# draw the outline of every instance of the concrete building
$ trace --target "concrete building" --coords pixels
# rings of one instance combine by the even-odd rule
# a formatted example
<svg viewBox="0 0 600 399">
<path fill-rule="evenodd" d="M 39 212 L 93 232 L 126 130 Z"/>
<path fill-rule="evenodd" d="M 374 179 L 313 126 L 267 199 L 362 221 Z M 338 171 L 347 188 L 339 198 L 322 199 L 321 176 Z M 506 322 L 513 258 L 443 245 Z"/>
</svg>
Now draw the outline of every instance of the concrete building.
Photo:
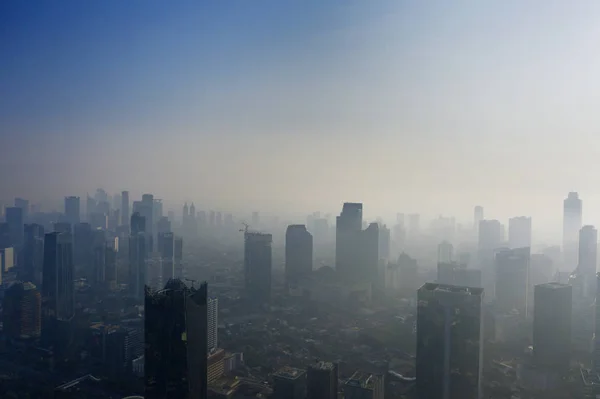
<svg viewBox="0 0 600 399">
<path fill-rule="evenodd" d="M 269 302 L 271 297 L 272 265 L 272 253 L 271 249 L 272 239 L 272 235 L 254 232 L 245 232 L 244 259 L 245 281 L 245 289 L 248 300 L 259 304 Z"/>
<path fill-rule="evenodd" d="M 346 382 L 344 385 L 344 399 L 384 399 L 385 395 L 385 383 L 384 376 L 361 371 L 356 371 Z"/>
<path fill-rule="evenodd" d="M 307 399 L 337 399 L 338 393 L 338 368 L 336 364 L 329 362 L 319 361 L 308 366 L 307 373 Z"/>
<path fill-rule="evenodd" d="M 577 192 L 570 192 L 563 203 L 563 261 L 565 269 L 571 271 L 577 267 L 577 263 L 579 232 L 582 227 L 582 202 Z"/>
<path fill-rule="evenodd" d="M 306 399 L 306 380 L 307 382 L 306 372 L 303 370 L 290 367 L 283 367 L 273 374 L 273 399 Z"/>
</svg>

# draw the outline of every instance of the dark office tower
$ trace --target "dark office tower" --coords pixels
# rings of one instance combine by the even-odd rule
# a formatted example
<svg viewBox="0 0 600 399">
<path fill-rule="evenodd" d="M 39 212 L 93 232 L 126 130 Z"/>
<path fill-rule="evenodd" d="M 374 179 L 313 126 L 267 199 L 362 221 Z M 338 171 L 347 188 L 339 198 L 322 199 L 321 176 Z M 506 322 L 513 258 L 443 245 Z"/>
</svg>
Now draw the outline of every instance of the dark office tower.
<svg viewBox="0 0 600 399">
<path fill-rule="evenodd" d="M 42 299 L 44 319 L 68 320 L 74 315 L 74 268 L 72 256 L 73 256 L 73 239 L 71 234 L 65 233 L 52 232 L 45 235 L 44 248 L 43 278 L 42 291 Z"/>
<path fill-rule="evenodd" d="M 161 277 L 163 282 L 165 283 L 169 280 L 174 278 L 175 271 L 174 270 L 174 237 L 173 233 L 159 233 L 157 242 L 160 255 L 161 267 Z"/>
<path fill-rule="evenodd" d="M 420 215 L 418 214 L 411 214 L 409 215 L 408 216 L 408 236 L 412 239 L 413 239 L 419 235 L 420 231 Z"/>
<path fill-rule="evenodd" d="M 418 291 L 417 330 L 416 377 L 417 398 L 422 399 L 453 399 L 464 398 L 481 399 L 483 318 L 482 307 L 483 289 L 426 283 Z"/>
<path fill-rule="evenodd" d="M 153 202 L 153 220 L 156 222 L 161 218 L 163 217 L 163 206 L 162 199 L 154 199 Z"/>
<path fill-rule="evenodd" d="M 12 246 L 19 250 L 22 248 L 24 236 L 23 208 L 13 207 L 7 207 L 5 210 L 5 219 L 9 229 L 9 233 L 11 244 L 10 246 Z"/>
<path fill-rule="evenodd" d="M 142 197 L 142 205 L 141 216 L 145 217 L 146 221 L 146 232 L 151 235 L 154 230 L 154 196 L 151 194 L 144 194 Z"/>
<path fill-rule="evenodd" d="M 134 233 L 133 230 L 129 238 L 129 269 L 128 284 L 131 295 L 138 300 L 142 300 L 143 298 L 146 279 L 146 261 L 148 256 L 147 245 L 147 238 L 145 233 L 141 232 Z M 132 222 L 134 218 L 132 215 Z"/>
<path fill-rule="evenodd" d="M 306 372 L 303 370 L 287 366 L 280 369 L 273 374 L 273 392 L 272 399 L 306 399 L 306 383 L 307 379 Z"/>
<path fill-rule="evenodd" d="M 109 245 L 105 246 L 105 280 L 106 286 L 110 289 L 115 289 L 118 280 L 117 277 L 117 252 L 114 248 Z"/>
<path fill-rule="evenodd" d="M 14 206 L 22 209 L 24 223 L 27 223 L 29 219 L 29 208 L 30 208 L 28 200 L 20 198 L 15 198 L 14 202 Z"/>
<path fill-rule="evenodd" d="M 105 231 L 101 230 L 97 230 L 92 232 L 92 264 L 91 273 L 88 274 L 90 283 L 94 289 L 100 289 L 105 287 L 106 279 L 106 253 L 107 241 Z"/>
<path fill-rule="evenodd" d="M 477 232 L 478 232 L 479 226 L 481 221 L 484 220 L 484 210 L 482 206 L 475 206 L 474 209 L 474 227 L 476 231 Z"/>
<path fill-rule="evenodd" d="M 30 282 L 16 282 L 9 287 L 6 291 L 3 300 L 3 330 L 5 335 L 12 339 L 28 339 L 40 337 L 41 327 L 41 296 L 35 285 Z"/>
<path fill-rule="evenodd" d="M 286 285 L 294 285 L 303 277 L 308 275 L 312 272 L 313 264 L 313 237 L 307 230 L 305 225 L 289 225 L 286 232 L 285 253 L 285 273 Z"/>
<path fill-rule="evenodd" d="M 553 282 L 545 284 L 535 285 L 534 291 L 533 350 L 534 360 L 537 366 L 552 370 L 560 373 L 569 370 L 570 352 L 572 313 L 572 286 Z"/>
<path fill-rule="evenodd" d="M 207 395 L 207 284 L 203 283 L 198 289 L 188 288 L 181 280 L 170 280 L 162 291 L 152 292 L 146 288 L 145 297 L 145 395 L 145 399 L 205 399 Z"/>
<path fill-rule="evenodd" d="M 157 222 L 157 234 L 167 233 L 171 232 L 171 223 L 167 217 L 160 217 Z"/>
<path fill-rule="evenodd" d="M 253 213 L 252 211 L 251 225 L 255 228 L 259 228 L 260 224 L 260 216 L 258 211 L 254 211 Z"/>
<path fill-rule="evenodd" d="M 42 270 L 43 265 L 44 231 L 43 226 L 36 224 L 28 224 L 24 226 L 24 244 L 23 257 L 22 280 L 33 282 L 36 284 L 41 284 Z"/>
<path fill-rule="evenodd" d="M 207 307 L 207 343 L 209 352 L 218 348 L 218 298 L 208 298 Z"/>
<path fill-rule="evenodd" d="M 130 220 L 130 209 L 129 192 L 127 191 L 122 191 L 121 196 L 121 224 L 124 225 L 128 225 Z"/>
<path fill-rule="evenodd" d="M 579 236 L 579 231 L 582 226 L 582 201 L 579 197 L 577 192 L 570 192 L 563 203 L 564 207 L 563 228 L 563 251 L 564 265 L 569 271 L 574 269 L 577 265 L 578 242 Z"/>
<path fill-rule="evenodd" d="M 577 271 L 582 277 L 584 282 L 583 293 L 584 297 L 589 298 L 594 298 L 596 290 L 596 276 L 597 258 L 598 234 L 596 229 L 593 226 L 587 225 L 581 228 L 579 236 L 579 251 Z"/>
<path fill-rule="evenodd" d="M 344 397 L 347 398 L 384 399 L 385 395 L 385 379 L 383 374 L 374 374 L 358 370 L 344 383 Z"/>
<path fill-rule="evenodd" d="M 176 278 L 183 278 L 183 241 L 182 237 L 175 237 L 174 242 L 174 267 Z"/>
<path fill-rule="evenodd" d="M 92 229 L 90 223 L 80 223 L 73 226 L 74 234 L 74 262 L 76 269 L 89 271 L 92 266 Z"/>
<path fill-rule="evenodd" d="M 366 230 L 361 232 L 361 242 L 360 249 L 362 257 L 358 259 L 361 261 L 361 269 L 358 275 L 362 281 L 362 279 L 367 280 L 373 283 L 378 283 L 382 282 L 378 267 L 379 265 L 379 224 L 374 222 L 369 224 Z"/>
<path fill-rule="evenodd" d="M 244 257 L 245 283 L 246 293 L 248 300 L 257 303 L 264 303 L 270 301 L 271 291 L 272 249 L 271 251 L 272 238 L 272 234 L 265 234 L 254 232 L 245 232 Z"/>
<path fill-rule="evenodd" d="M 360 273 L 360 269 L 362 265 L 360 261 L 361 245 L 362 219 L 362 203 L 344 203 L 341 214 L 336 219 L 336 270 L 341 277 L 345 279 L 355 279 Z"/>
<path fill-rule="evenodd" d="M 513 249 L 518 248 L 531 247 L 532 225 L 530 217 L 521 216 L 509 219 L 509 223 L 508 242 L 509 248 Z"/>
<path fill-rule="evenodd" d="M 56 222 L 58 223 L 54 223 L 53 228 L 54 232 L 63 233 L 71 233 L 72 231 L 72 226 L 70 223 L 66 222 Z"/>
<path fill-rule="evenodd" d="M 511 249 L 505 249 L 501 250 L 496 254 L 495 261 L 496 280 L 495 285 L 495 296 L 497 309 L 501 312 L 508 313 L 517 310 L 521 316 L 527 317 L 527 311 L 529 279 L 530 247 L 525 248 Z"/>
<path fill-rule="evenodd" d="M 76 196 L 65 197 L 64 204 L 64 211 L 67 222 L 72 225 L 80 223 L 80 198 Z"/>
<path fill-rule="evenodd" d="M 140 213 L 136 212 L 135 211 L 131 217 L 130 226 L 131 234 L 144 233 L 146 232 L 146 219 Z"/>
<path fill-rule="evenodd" d="M 379 227 L 379 255 L 382 260 L 388 261 L 390 257 L 390 240 L 391 238 L 390 229 L 385 226 L 387 225 L 383 225 Z"/>
<path fill-rule="evenodd" d="M 454 249 L 452 245 L 452 244 L 447 241 L 444 241 L 438 245 L 438 263 L 451 263 L 453 259 L 453 255 Z"/>
<path fill-rule="evenodd" d="M 334 363 L 319 361 L 314 364 L 310 365 L 307 370 L 307 399 L 337 399 L 338 387 L 338 372 L 337 365 Z"/>
<path fill-rule="evenodd" d="M 86 209 L 87 221 L 91 223 L 92 215 L 92 214 L 96 213 L 96 209 L 97 203 L 96 205 L 96 200 L 88 195 L 87 194 L 86 205 Z"/>
</svg>

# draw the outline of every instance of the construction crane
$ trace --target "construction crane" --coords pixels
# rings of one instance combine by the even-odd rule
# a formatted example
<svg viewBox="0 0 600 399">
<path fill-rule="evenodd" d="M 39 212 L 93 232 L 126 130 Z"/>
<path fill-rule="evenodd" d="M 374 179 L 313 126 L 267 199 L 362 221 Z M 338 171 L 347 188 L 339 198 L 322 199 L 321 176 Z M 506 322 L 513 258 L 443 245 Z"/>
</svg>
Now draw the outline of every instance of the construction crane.
<svg viewBox="0 0 600 399">
<path fill-rule="evenodd" d="M 249 225 L 247 223 L 243 222 L 242 221 L 242 225 L 245 227 L 243 229 L 239 229 L 240 232 L 248 233 Z"/>
<path fill-rule="evenodd" d="M 198 281 L 197 280 L 186 278 L 183 279 L 186 281 L 192 282 L 191 283 L 191 288 L 194 288 L 194 283 Z"/>
</svg>

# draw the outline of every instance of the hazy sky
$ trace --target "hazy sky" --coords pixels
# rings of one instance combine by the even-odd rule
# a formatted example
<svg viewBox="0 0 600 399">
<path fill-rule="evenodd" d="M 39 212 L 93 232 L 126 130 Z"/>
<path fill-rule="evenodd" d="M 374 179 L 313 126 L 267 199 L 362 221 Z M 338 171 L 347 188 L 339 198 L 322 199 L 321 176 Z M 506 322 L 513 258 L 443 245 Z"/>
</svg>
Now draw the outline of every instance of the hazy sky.
<svg viewBox="0 0 600 399">
<path fill-rule="evenodd" d="M 535 225 L 560 225 L 562 201 L 568 191 L 578 190 L 584 200 L 584 221 L 600 221 L 600 2 L 596 0 L 422 1 L 307 0 L 99 1 L 4 1 L 0 2 L 0 177 L 3 199 L 18 195 L 34 198 L 86 193 L 100 186 L 112 191 L 131 189 L 133 197 L 150 191 L 163 198 L 190 200 L 224 209 L 254 208 L 258 209 L 339 210 L 343 201 L 364 201 L 367 214 L 392 214 L 396 211 L 451 214 L 468 219 L 475 204 L 484 205 L 487 216 L 533 215 Z"/>
</svg>

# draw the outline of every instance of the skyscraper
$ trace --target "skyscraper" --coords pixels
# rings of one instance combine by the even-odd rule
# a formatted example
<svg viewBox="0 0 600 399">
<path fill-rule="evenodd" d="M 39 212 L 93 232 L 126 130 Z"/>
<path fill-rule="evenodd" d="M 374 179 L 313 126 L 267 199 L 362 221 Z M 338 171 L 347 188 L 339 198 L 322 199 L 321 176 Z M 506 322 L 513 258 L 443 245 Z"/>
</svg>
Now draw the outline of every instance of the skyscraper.
<svg viewBox="0 0 600 399">
<path fill-rule="evenodd" d="M 452 244 L 447 241 L 442 241 L 438 246 L 438 263 L 448 263 L 452 262 L 453 258 L 453 248 Z"/>
<path fill-rule="evenodd" d="M 35 285 L 30 282 L 15 282 L 6 290 L 3 302 L 3 330 L 5 335 L 13 339 L 23 339 L 36 338 L 40 336 L 41 328 L 41 296 Z"/>
<path fill-rule="evenodd" d="M 95 230 L 92 234 L 92 246 L 91 250 L 92 254 L 92 267 L 90 275 L 90 283 L 94 289 L 101 289 L 106 287 L 106 255 L 107 239 L 105 231 L 101 230 Z"/>
<path fill-rule="evenodd" d="M 158 250 L 160 254 L 161 268 L 161 278 L 163 283 L 165 283 L 169 280 L 174 278 L 175 271 L 174 270 L 174 234 L 170 232 L 165 233 L 159 233 L 157 241 L 158 246 Z"/>
<path fill-rule="evenodd" d="M 579 232 L 582 226 L 582 202 L 577 192 L 570 192 L 563 203 L 564 216 L 563 221 L 563 255 L 565 268 L 570 271 L 575 269 L 577 265 L 577 259 Z"/>
<path fill-rule="evenodd" d="M 583 288 L 583 295 L 588 298 L 594 298 L 596 291 L 596 274 L 597 260 L 598 232 L 593 226 L 587 225 L 582 227 L 579 234 L 579 244 L 577 273 L 582 276 L 584 285 Z"/>
<path fill-rule="evenodd" d="M 344 386 L 344 397 L 350 399 L 358 398 L 365 399 L 384 399 L 385 395 L 385 380 L 383 375 L 374 374 L 362 371 L 356 371 L 346 382 Z"/>
<path fill-rule="evenodd" d="M 248 300 L 257 303 L 269 302 L 271 295 L 271 288 L 272 252 L 271 248 L 272 240 L 272 235 L 255 232 L 245 232 L 244 258 L 245 284 L 246 293 Z"/>
<path fill-rule="evenodd" d="M 560 373 L 569 370 L 570 352 L 572 313 L 572 286 L 553 282 L 545 284 L 536 285 L 534 289 L 533 355 L 536 366 L 547 368 Z"/>
<path fill-rule="evenodd" d="M 154 227 L 154 196 L 151 194 L 143 194 L 141 203 L 142 207 L 140 214 L 145 218 L 146 224 L 146 233 L 151 237 L 153 237 Z"/>
<path fill-rule="evenodd" d="M 273 399 L 306 399 L 306 372 L 303 370 L 287 366 L 280 369 L 273 374 Z"/>
<path fill-rule="evenodd" d="M 525 317 L 527 316 L 527 312 L 529 277 L 530 247 L 524 248 L 512 249 L 504 249 L 499 251 L 496 255 L 496 260 L 495 265 L 496 275 L 495 290 L 496 304 L 499 311 L 507 313 L 517 310 L 519 314 Z"/>
<path fill-rule="evenodd" d="M 72 225 L 80 223 L 80 198 L 76 196 L 65 197 L 64 203 L 66 222 Z"/>
<path fill-rule="evenodd" d="M 521 216 L 509 219 L 509 223 L 508 244 L 511 249 L 527 247 L 531 247 L 531 242 L 532 226 L 530 217 Z"/>
<path fill-rule="evenodd" d="M 362 261 L 361 263 L 361 251 L 362 213 L 363 207 L 361 203 L 344 203 L 341 214 L 336 219 L 336 270 L 340 276 L 345 279 L 355 279 L 365 274 L 361 272 Z"/>
<path fill-rule="evenodd" d="M 389 228 L 385 225 L 380 225 L 379 228 L 379 257 L 385 261 L 389 261 L 390 257 L 390 253 L 391 233 Z"/>
<path fill-rule="evenodd" d="M 18 207 L 7 207 L 5 210 L 5 217 L 7 225 L 8 225 L 10 241 L 10 246 L 12 246 L 19 250 L 22 248 L 24 237 L 24 230 L 23 209 Z"/>
<path fill-rule="evenodd" d="M 135 298 L 139 300 L 143 298 L 146 279 L 146 261 L 148 256 L 146 235 L 142 232 L 134 233 L 132 232 L 129 238 L 129 263 L 128 284 L 131 295 Z"/>
<path fill-rule="evenodd" d="M 209 352 L 217 348 L 218 346 L 218 298 L 209 298 L 207 305 L 207 343 Z"/>
<path fill-rule="evenodd" d="M 147 288 L 145 292 L 145 398 L 150 399 L 206 399 L 207 393 L 207 284 L 203 283 L 198 289 L 189 288 L 179 280 L 170 280 L 162 291 L 152 292 Z"/>
<path fill-rule="evenodd" d="M 22 280 L 32 282 L 35 284 L 41 284 L 42 280 L 42 273 L 44 254 L 43 256 L 44 240 L 44 230 L 43 226 L 36 224 L 28 224 L 24 226 L 24 246 L 23 257 Z"/>
<path fill-rule="evenodd" d="M 174 242 L 174 266 L 175 274 L 176 278 L 184 278 L 183 272 L 184 274 L 183 267 L 183 241 L 182 237 L 175 237 Z"/>
<path fill-rule="evenodd" d="M 484 210 L 482 206 L 475 206 L 474 209 L 474 226 L 476 233 L 477 234 L 478 234 L 479 226 L 481 221 L 484 220 Z"/>
<path fill-rule="evenodd" d="M 45 234 L 44 247 L 43 278 L 42 289 L 42 309 L 44 319 L 70 320 L 74 313 L 74 276 L 73 253 L 73 242 L 72 235 L 68 233 L 63 233 L 54 232 Z"/>
<path fill-rule="evenodd" d="M 420 399 L 481 398 L 483 319 L 482 308 L 483 290 L 479 288 L 471 288 L 427 283 L 418 290 L 416 370 L 417 397 Z"/>
<path fill-rule="evenodd" d="M 338 393 L 338 369 L 336 364 L 322 361 L 319 361 L 314 364 L 309 365 L 307 371 L 307 399 L 337 399 Z"/>
<path fill-rule="evenodd" d="M 307 230 L 305 225 L 289 225 L 286 232 L 285 251 L 285 275 L 286 285 L 295 284 L 304 276 L 310 275 L 313 268 L 313 237 Z"/>
<path fill-rule="evenodd" d="M 122 191 L 121 196 L 121 224 L 124 225 L 128 225 L 130 221 L 130 207 L 129 192 L 127 191 Z"/>
<path fill-rule="evenodd" d="M 502 246 L 504 239 L 504 227 L 498 220 L 481 220 L 479 224 L 478 235 L 478 242 L 477 263 L 482 272 L 482 285 L 490 299 L 494 296 L 495 281 L 494 276 L 495 253 L 498 248 Z"/>
<path fill-rule="evenodd" d="M 30 209 L 29 201 L 25 199 L 21 198 L 15 198 L 14 202 L 14 206 L 22 209 L 23 219 L 24 223 L 28 223 L 29 219 L 29 207 Z"/>
</svg>

